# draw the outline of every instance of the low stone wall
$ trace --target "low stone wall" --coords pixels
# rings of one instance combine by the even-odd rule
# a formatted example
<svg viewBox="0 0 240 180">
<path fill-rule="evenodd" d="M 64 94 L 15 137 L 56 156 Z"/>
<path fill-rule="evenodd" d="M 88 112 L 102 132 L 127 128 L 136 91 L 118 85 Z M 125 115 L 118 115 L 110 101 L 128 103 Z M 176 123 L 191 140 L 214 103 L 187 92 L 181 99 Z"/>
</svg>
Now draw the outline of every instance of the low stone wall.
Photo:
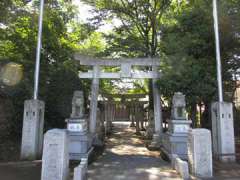
<svg viewBox="0 0 240 180">
<path fill-rule="evenodd" d="M 73 180 L 87 180 L 87 174 L 88 162 L 87 158 L 83 158 L 82 157 L 81 162 L 75 169 L 74 167 L 74 176 Z"/>
<path fill-rule="evenodd" d="M 174 154 L 172 156 L 172 161 L 171 159 L 173 169 L 175 169 L 181 176 L 184 180 L 188 179 L 190 178 L 189 173 L 189 169 L 187 161 L 184 161 L 179 158 L 178 155 Z"/>
</svg>

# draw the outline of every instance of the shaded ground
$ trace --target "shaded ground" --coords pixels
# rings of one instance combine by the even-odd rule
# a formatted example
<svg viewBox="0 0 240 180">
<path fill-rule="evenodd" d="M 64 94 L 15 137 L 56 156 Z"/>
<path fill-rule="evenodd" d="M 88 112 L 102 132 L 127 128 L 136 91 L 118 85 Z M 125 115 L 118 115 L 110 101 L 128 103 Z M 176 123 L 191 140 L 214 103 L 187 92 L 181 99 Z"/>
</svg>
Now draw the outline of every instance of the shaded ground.
<svg viewBox="0 0 240 180">
<path fill-rule="evenodd" d="M 214 179 L 217 180 L 240 180 L 240 165 L 235 163 L 229 163 L 223 164 L 225 163 L 214 162 Z"/>
<path fill-rule="evenodd" d="M 167 179 L 171 180 L 180 179 L 177 173 L 173 170 L 171 170 L 169 163 L 162 160 L 158 151 L 150 151 L 144 146 L 144 142 L 137 137 L 134 133 L 134 129 L 128 128 L 129 124 L 127 123 L 122 123 L 120 124 L 115 124 L 114 134 L 108 139 L 106 149 L 102 157 L 101 157 L 95 162 L 89 166 L 88 177 L 89 180 L 152 180 L 162 180 Z"/>
<path fill-rule="evenodd" d="M 0 137 L 0 162 L 18 161 L 19 161 L 20 153 L 20 140 L 18 139 L 12 139 L 5 137 Z"/>
<path fill-rule="evenodd" d="M 37 161 L 33 162 L 24 162 L 6 163 L 1 163 L 0 166 L 0 179 L 3 180 L 40 180 L 41 172 L 41 161 Z"/>
</svg>

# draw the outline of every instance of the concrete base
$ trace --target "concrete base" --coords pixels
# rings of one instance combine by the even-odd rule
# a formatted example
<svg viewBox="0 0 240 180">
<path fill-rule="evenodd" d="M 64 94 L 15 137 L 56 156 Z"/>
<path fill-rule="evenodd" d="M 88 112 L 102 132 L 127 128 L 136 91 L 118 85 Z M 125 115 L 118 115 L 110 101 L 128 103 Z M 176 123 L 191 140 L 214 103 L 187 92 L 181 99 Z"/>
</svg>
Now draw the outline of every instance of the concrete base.
<svg viewBox="0 0 240 180">
<path fill-rule="evenodd" d="M 81 163 L 75 168 L 74 169 L 74 175 L 73 180 L 87 180 L 87 176 L 88 162 L 87 158 L 83 158 L 82 160 L 81 158 Z"/>
<path fill-rule="evenodd" d="M 181 176 L 184 180 L 187 179 L 189 179 L 190 175 L 189 177 L 189 167 L 187 162 L 180 159 L 177 155 L 173 154 L 172 157 L 171 161 L 173 169 L 175 169 Z"/>
<path fill-rule="evenodd" d="M 187 155 L 187 142 L 188 134 L 183 133 L 169 134 L 171 133 L 166 133 L 162 135 L 162 145 L 161 150 L 167 155 L 169 159 L 172 159 L 172 155 L 174 154 L 178 155 L 181 159 L 187 160 L 188 156 Z"/>
<path fill-rule="evenodd" d="M 82 158 L 87 157 L 90 149 L 91 149 L 93 141 L 93 136 L 89 133 L 84 134 L 72 132 L 68 132 L 69 144 L 69 152 L 70 160 L 80 160 Z"/>
<path fill-rule="evenodd" d="M 216 103 L 212 103 L 211 111 L 212 119 L 212 132 L 213 150 L 214 158 L 219 160 L 223 162 L 234 162 L 236 161 L 235 142 L 234 133 L 234 129 L 233 110 L 232 103 L 222 102 L 214 102 Z"/>
<path fill-rule="evenodd" d="M 39 158 L 40 159 L 42 154 L 43 144 L 43 135 L 44 117 L 44 113 L 45 105 L 43 101 L 37 100 L 26 100 L 24 103 L 24 114 L 23 125 L 22 134 L 21 155 L 21 159 L 24 160 L 35 160 Z"/>
</svg>

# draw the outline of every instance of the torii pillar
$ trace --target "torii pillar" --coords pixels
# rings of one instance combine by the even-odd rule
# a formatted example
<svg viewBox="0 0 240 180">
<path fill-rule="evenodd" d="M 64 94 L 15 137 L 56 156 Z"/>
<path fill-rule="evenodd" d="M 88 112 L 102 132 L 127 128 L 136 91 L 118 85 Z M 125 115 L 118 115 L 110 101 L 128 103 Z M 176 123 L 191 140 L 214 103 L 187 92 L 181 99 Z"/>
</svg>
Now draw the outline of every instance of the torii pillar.
<svg viewBox="0 0 240 180">
<path fill-rule="evenodd" d="M 161 142 L 162 126 L 162 109 L 161 98 L 159 90 L 156 84 L 157 83 L 157 79 L 154 78 L 152 81 L 153 90 L 153 94 L 154 110 L 154 132 L 153 139 L 151 145 L 151 147 L 157 148 L 160 147 Z M 158 71 L 156 66 L 152 66 L 152 70 L 155 72 L 157 72 Z"/>
<path fill-rule="evenodd" d="M 97 112 L 98 99 L 99 87 L 99 73 L 100 67 L 98 66 L 94 66 L 93 69 L 93 77 L 91 89 L 91 94 L 90 111 L 90 123 L 89 128 L 91 134 L 92 132 L 93 136 L 96 132 L 96 128 Z"/>
</svg>

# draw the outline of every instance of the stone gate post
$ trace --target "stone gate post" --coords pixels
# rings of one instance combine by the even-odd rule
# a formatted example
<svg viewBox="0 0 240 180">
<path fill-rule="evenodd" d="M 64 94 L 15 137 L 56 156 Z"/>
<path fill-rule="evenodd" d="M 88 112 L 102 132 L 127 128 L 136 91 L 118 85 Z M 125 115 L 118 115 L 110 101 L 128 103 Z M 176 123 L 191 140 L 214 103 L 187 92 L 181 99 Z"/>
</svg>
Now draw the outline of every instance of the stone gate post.
<svg viewBox="0 0 240 180">
<path fill-rule="evenodd" d="M 98 101 L 99 85 L 99 75 L 100 67 L 98 66 L 94 66 L 93 69 L 93 77 L 91 90 L 91 94 L 90 111 L 90 127 L 89 125 L 90 131 L 93 134 L 97 133 L 96 132 L 96 123 L 97 109 Z"/>
</svg>

